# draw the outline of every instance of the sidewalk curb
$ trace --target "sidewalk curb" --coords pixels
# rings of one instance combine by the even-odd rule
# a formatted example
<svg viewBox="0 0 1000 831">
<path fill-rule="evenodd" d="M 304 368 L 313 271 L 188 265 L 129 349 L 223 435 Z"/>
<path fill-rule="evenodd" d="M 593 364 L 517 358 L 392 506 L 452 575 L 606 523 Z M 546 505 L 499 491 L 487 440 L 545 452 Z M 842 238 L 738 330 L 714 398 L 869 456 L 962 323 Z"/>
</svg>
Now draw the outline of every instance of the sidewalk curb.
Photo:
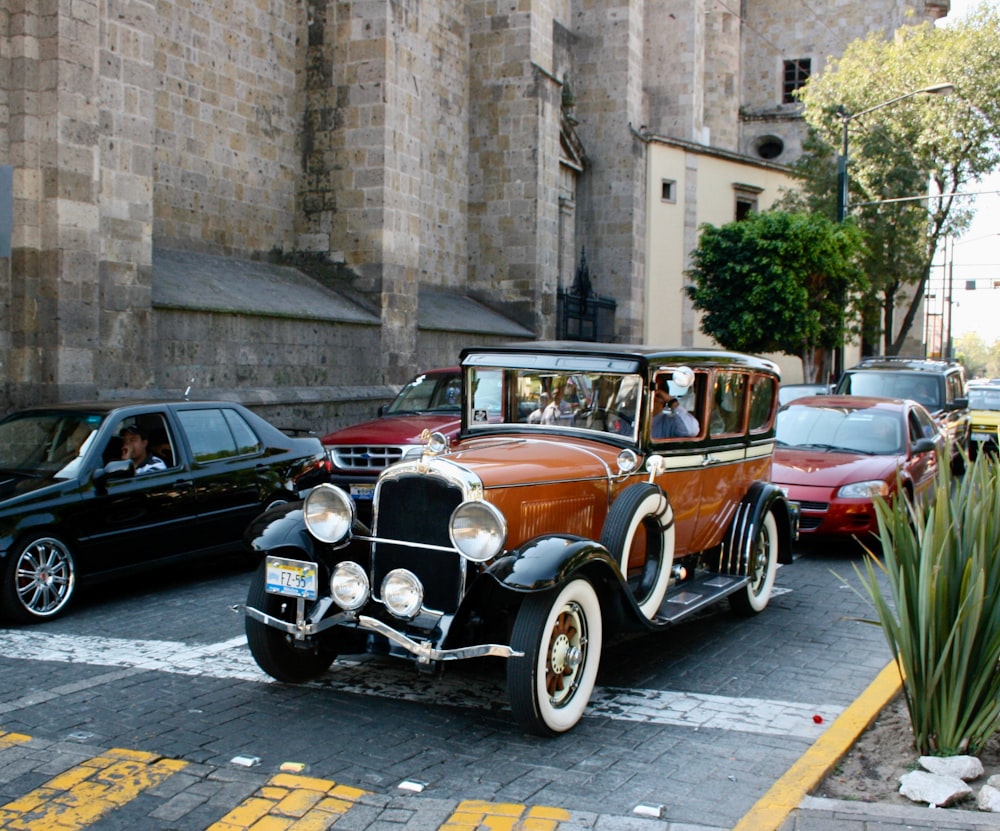
<svg viewBox="0 0 1000 831">
<path fill-rule="evenodd" d="M 852 704 L 844 711 L 792 767 L 787 770 L 734 827 L 732 831 L 777 831 L 788 816 L 819 783 L 901 689 L 901 678 L 896 662 L 891 661 Z"/>
</svg>

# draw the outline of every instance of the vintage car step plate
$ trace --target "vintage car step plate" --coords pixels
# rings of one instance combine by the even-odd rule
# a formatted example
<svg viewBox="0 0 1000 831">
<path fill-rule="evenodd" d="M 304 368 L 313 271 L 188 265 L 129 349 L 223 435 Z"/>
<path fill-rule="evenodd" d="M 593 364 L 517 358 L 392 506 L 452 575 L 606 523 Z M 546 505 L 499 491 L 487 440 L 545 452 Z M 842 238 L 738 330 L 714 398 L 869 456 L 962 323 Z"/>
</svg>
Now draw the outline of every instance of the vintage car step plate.
<svg viewBox="0 0 1000 831">
<path fill-rule="evenodd" d="M 318 579 L 316 563 L 270 556 L 266 558 L 266 593 L 315 600 L 318 595 Z"/>
</svg>

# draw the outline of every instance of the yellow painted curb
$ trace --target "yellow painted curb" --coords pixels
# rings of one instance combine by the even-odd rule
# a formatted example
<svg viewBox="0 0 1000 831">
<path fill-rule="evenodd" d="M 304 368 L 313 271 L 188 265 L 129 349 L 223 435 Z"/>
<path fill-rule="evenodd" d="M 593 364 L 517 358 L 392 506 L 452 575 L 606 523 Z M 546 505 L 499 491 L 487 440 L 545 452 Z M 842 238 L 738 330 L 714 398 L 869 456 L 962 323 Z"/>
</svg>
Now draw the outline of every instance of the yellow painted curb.
<svg viewBox="0 0 1000 831">
<path fill-rule="evenodd" d="M 883 709 L 901 689 L 901 676 L 896 663 L 892 660 L 866 689 L 829 727 L 803 755 L 758 801 L 733 829 L 733 831 L 777 831 L 791 812 L 799 805 L 804 797 L 821 781 Z"/>
</svg>

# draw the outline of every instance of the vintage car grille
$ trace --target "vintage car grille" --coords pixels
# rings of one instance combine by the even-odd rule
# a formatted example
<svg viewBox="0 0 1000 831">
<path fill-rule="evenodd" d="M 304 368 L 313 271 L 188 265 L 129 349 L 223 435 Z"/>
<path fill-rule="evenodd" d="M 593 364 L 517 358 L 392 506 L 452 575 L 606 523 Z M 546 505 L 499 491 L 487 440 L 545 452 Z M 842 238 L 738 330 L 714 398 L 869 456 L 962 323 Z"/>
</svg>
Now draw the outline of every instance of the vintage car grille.
<svg viewBox="0 0 1000 831">
<path fill-rule="evenodd" d="M 437 478 L 416 475 L 382 482 L 379 492 L 375 533 L 380 538 L 423 543 L 451 547 L 448 524 L 452 511 L 462 502 L 462 491 Z M 465 560 L 454 551 L 444 552 L 380 542 L 375 544 L 373 554 L 373 584 L 377 592 L 386 573 L 396 568 L 407 568 L 420 579 L 425 589 L 425 608 L 449 614 L 456 611 L 461 597 L 465 574 Z"/>
<path fill-rule="evenodd" d="M 380 470 L 401 459 L 405 448 L 398 446 L 334 446 L 330 448 L 333 461 L 337 468 L 351 470 Z"/>
</svg>

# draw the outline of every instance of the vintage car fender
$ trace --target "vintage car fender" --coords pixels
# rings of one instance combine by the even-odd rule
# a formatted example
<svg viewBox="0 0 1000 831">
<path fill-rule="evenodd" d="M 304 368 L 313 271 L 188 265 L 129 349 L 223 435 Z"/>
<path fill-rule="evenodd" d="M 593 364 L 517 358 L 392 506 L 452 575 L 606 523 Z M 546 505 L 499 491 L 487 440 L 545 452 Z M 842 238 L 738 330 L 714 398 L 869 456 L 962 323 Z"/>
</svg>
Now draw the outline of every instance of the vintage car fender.
<svg viewBox="0 0 1000 831">
<path fill-rule="evenodd" d="M 733 553 L 745 551 L 754 530 L 759 526 L 768 510 L 774 510 L 779 536 L 779 550 L 778 563 L 787 564 L 792 563 L 792 541 L 797 537 L 798 515 L 797 506 L 789 502 L 779 487 L 773 483 L 758 481 L 753 483 L 739 504 L 727 532 L 724 545 L 724 551 Z M 725 573 L 745 576 L 746 570 L 743 563 L 728 562 L 725 556 L 719 570 Z"/>
<path fill-rule="evenodd" d="M 573 574 L 582 569 L 594 571 L 620 582 L 613 558 L 603 546 L 592 540 L 572 535 L 554 535 L 535 538 L 516 550 L 500 558 L 489 567 L 488 571 L 503 587 L 520 592 L 535 592 L 550 589 L 567 581 Z"/>
<path fill-rule="evenodd" d="M 275 505 L 256 517 L 250 524 L 245 533 L 245 539 L 252 551 L 266 552 L 278 549 L 297 549 L 301 551 L 305 560 L 316 561 L 316 541 L 307 530 L 304 519 L 302 500 Z"/>
<path fill-rule="evenodd" d="M 565 584 L 578 573 L 584 573 L 607 604 L 602 603 L 608 621 L 614 621 L 613 626 L 637 625 L 649 631 L 659 630 L 663 625 L 646 617 L 622 578 L 614 557 L 599 542 L 571 535 L 536 537 L 517 550 L 497 560 L 486 572 L 496 580 L 503 589 L 523 594 L 545 591 Z"/>
</svg>

